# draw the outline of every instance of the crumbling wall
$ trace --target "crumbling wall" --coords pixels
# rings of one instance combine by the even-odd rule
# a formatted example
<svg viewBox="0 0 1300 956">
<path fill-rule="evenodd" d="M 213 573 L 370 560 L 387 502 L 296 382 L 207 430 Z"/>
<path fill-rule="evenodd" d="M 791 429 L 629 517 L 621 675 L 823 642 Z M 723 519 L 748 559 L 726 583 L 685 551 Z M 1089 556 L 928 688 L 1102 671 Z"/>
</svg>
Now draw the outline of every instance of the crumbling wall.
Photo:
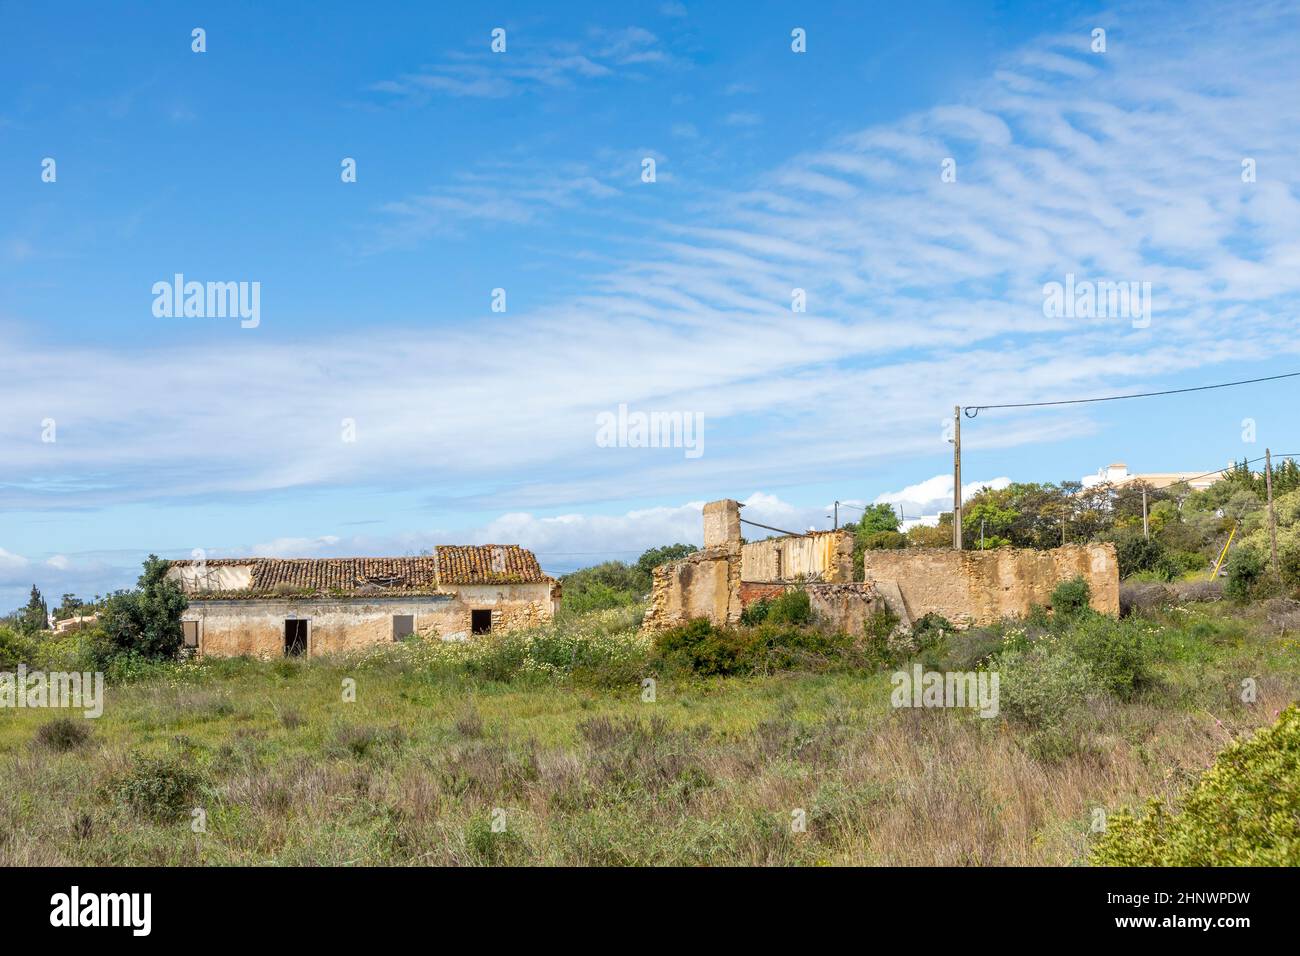
<svg viewBox="0 0 1300 956">
<path fill-rule="evenodd" d="M 864 574 L 867 579 L 896 583 L 912 620 L 934 611 L 960 626 L 987 624 L 1006 616 L 1024 616 L 1034 604 L 1049 606 L 1051 592 L 1059 582 L 1081 575 L 1090 585 L 1092 608 L 1111 615 L 1119 614 L 1119 582 L 1117 557 L 1113 543 L 1062 546 L 1048 550 L 1000 548 L 983 551 L 959 551 L 944 549 L 867 550 L 864 554 Z"/>
<path fill-rule="evenodd" d="M 852 535 L 846 531 L 829 531 L 797 536 L 784 536 L 748 543 L 741 547 L 741 579 L 746 582 L 773 582 L 802 580 L 832 582 L 847 582 L 852 580 Z"/>
<path fill-rule="evenodd" d="M 450 601 L 435 615 L 431 615 L 428 621 L 432 635 L 447 640 L 463 640 L 471 635 L 471 610 L 491 610 L 492 631 L 507 631 L 530 628 L 546 623 L 553 618 L 557 602 L 552 595 L 552 587 L 547 583 L 523 584 L 481 584 L 448 586 Z"/>
<path fill-rule="evenodd" d="M 739 548 L 742 539 L 740 521 L 740 503 L 733 499 L 724 499 L 706 503 L 702 509 L 704 544 L 704 550 L 719 548 L 730 551 Z"/>
<path fill-rule="evenodd" d="M 183 620 L 200 621 L 199 650 L 201 655 L 219 657 L 246 655 L 267 658 L 284 656 L 285 619 L 303 619 L 308 621 L 308 653 L 312 656 L 353 651 L 393 640 L 393 615 L 413 615 L 417 633 L 433 636 L 437 631 L 436 623 L 448 610 L 450 596 L 432 595 L 428 597 L 345 601 L 311 598 L 282 598 L 200 601 L 193 600 L 182 616 Z"/>
<path fill-rule="evenodd" d="M 847 582 L 828 584 L 811 584 L 806 586 L 812 612 L 816 619 L 831 625 L 838 630 L 857 633 L 862 627 L 864 622 L 883 606 L 883 597 L 872 582 Z"/>
<path fill-rule="evenodd" d="M 643 629 L 654 631 L 673 627 L 702 616 L 717 624 L 734 623 L 739 620 L 741 609 L 739 552 L 723 547 L 715 547 L 698 551 L 679 561 L 657 567 L 653 573 L 653 588 L 649 608 L 643 622 Z"/>
<path fill-rule="evenodd" d="M 743 581 L 740 586 L 742 609 L 759 600 L 770 600 L 788 591 L 803 590 L 808 594 L 812 613 L 816 619 L 843 631 L 858 631 L 877 610 L 887 607 L 903 618 L 892 606 L 889 599 L 874 582 L 806 583 L 776 583 Z"/>
<path fill-rule="evenodd" d="M 285 619 L 308 620 L 308 652 L 311 656 L 355 651 L 393 641 L 393 616 L 413 615 L 415 632 L 429 639 L 464 640 L 471 635 L 471 610 L 490 609 L 493 631 L 508 631 L 535 626 L 551 619 L 554 609 L 549 583 L 496 585 L 458 585 L 453 592 L 416 596 L 361 598 L 288 597 L 205 600 L 193 598 L 182 619 L 200 622 L 199 653 L 206 656 L 230 656 L 247 655 L 266 658 L 283 656 Z"/>
<path fill-rule="evenodd" d="M 740 545 L 739 503 L 729 499 L 704 505 L 705 549 L 679 561 L 655 569 L 653 592 L 643 628 L 652 631 L 675 626 L 700 616 L 718 624 L 738 622 L 742 608 L 753 601 L 780 593 L 788 582 L 801 577 L 818 614 L 844 628 L 855 631 L 879 606 L 887 606 L 906 627 L 930 611 L 941 614 L 956 625 L 986 624 L 1007 616 L 1024 616 L 1033 604 L 1048 606 L 1052 590 L 1061 582 L 1080 575 L 1090 584 L 1092 606 L 1100 612 L 1119 615 L 1118 564 L 1114 544 L 1069 545 L 1049 550 L 999 548 L 987 551 L 959 551 L 944 549 L 867 550 L 864 555 L 864 581 L 853 584 L 852 534 L 841 531 L 782 537 Z"/>
</svg>

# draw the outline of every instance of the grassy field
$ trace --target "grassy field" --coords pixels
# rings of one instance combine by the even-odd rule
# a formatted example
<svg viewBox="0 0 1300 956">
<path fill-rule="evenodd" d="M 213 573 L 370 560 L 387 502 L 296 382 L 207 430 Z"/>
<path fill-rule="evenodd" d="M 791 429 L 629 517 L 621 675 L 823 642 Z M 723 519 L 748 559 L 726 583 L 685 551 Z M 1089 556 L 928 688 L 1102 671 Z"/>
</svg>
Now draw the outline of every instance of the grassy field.
<svg viewBox="0 0 1300 956">
<path fill-rule="evenodd" d="M 51 711 L 0 709 L 0 865 L 295 864 L 798 864 L 1077 864 L 1085 862 L 1094 810 L 1140 805 L 1149 796 L 1176 797 L 1232 739 L 1265 725 L 1300 694 L 1300 621 L 1293 602 L 1250 605 L 1206 604 L 1161 610 L 1141 623 L 1154 652 L 1154 679 L 1126 699 L 1093 693 L 1071 702 L 1050 747 L 1043 747 L 1043 729 L 1008 712 L 988 721 L 968 711 L 892 709 L 889 673 L 798 672 L 709 678 L 660 676 L 650 703 L 639 684 L 650 648 L 632 632 L 635 610 L 605 613 L 595 631 L 611 650 L 597 666 L 584 667 L 579 651 L 548 644 L 549 662 L 459 648 L 392 647 L 359 659 L 164 665 L 111 683 L 102 718 L 63 720 Z M 1019 633 L 1010 625 L 962 641 L 1008 641 Z M 1257 702 L 1240 701 L 1244 678 L 1257 681 Z M 207 818 L 195 833 L 195 809 Z M 355 680 L 355 702 L 343 699 Z"/>
</svg>

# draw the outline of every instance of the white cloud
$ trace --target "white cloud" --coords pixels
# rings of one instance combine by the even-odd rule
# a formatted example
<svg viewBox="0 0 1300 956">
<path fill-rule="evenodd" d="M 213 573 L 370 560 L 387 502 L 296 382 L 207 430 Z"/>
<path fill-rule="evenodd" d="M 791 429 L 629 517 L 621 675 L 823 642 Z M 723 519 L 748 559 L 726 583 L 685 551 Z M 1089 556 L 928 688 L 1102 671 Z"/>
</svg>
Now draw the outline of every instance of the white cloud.
<svg viewBox="0 0 1300 956">
<path fill-rule="evenodd" d="M 256 545 L 249 552 L 250 556 L 263 557 L 308 557 L 321 556 L 327 553 L 341 541 L 340 537 L 332 535 L 324 535 L 315 538 L 297 537 L 284 537 Z"/>
<path fill-rule="evenodd" d="M 5 580 L 12 580 L 13 573 L 24 572 L 30 565 L 28 559 L 0 548 L 0 575 Z"/>
<path fill-rule="evenodd" d="M 228 549 L 221 554 L 290 557 L 315 557 L 420 553 L 440 544 L 517 544 L 534 551 L 545 568 L 560 572 L 609 560 L 633 560 L 649 548 L 675 543 L 702 544 L 702 500 L 672 505 L 634 509 L 613 513 L 570 513 L 545 517 L 524 510 L 505 513 L 480 526 L 452 531 L 432 529 L 396 536 L 323 536 L 315 538 L 286 538 L 252 545 L 244 550 Z M 830 527 L 829 508 L 799 507 L 775 495 L 758 491 L 743 499 L 742 519 L 794 532 Z M 741 531 L 749 541 L 768 537 L 775 532 L 745 524 Z"/>
<path fill-rule="evenodd" d="M 905 528 L 915 524 L 932 525 L 937 523 L 939 514 L 952 511 L 953 485 L 953 474 L 940 474 L 897 491 L 883 493 L 876 497 L 875 502 L 892 504 L 903 512 Z M 1012 483 L 1010 478 L 1004 476 L 986 480 L 973 481 L 962 485 L 962 498 L 964 502 L 984 487 L 998 491 Z"/>
<path fill-rule="evenodd" d="M 782 487 L 946 450 L 939 424 L 957 401 L 1027 401 L 1157 387 L 1179 373 L 1300 354 L 1294 316 L 1300 296 L 1300 176 L 1288 155 L 1300 125 L 1294 19 L 1179 13 L 1174 21 L 1134 23 L 1104 57 L 1089 57 L 1076 42 L 1041 41 L 1010 57 L 998 74 L 952 103 L 820 144 L 764 175 L 730 184 L 688 217 L 615 229 L 603 247 L 609 264 L 578 295 L 494 322 L 449 319 L 432 335 L 423 312 L 404 313 L 358 334 L 284 336 L 236 331 L 221 347 L 109 348 L 8 339 L 0 357 L 0 443 L 7 466 L 0 507 L 84 506 L 308 487 L 380 484 L 512 513 L 639 500 L 687 500 L 706 488 Z M 609 171 L 591 164 L 527 187 L 523 167 L 489 183 L 470 176 L 428 196 L 395 199 L 387 218 L 415 242 L 454 221 L 550 228 L 554 211 L 616 201 Z M 1044 318 L 1041 285 L 1070 271 L 1095 278 L 1150 279 L 1159 306 L 1151 328 Z M 597 448 L 594 416 L 622 404 L 644 409 L 704 414 L 706 454 L 692 461 L 671 449 Z M 972 450 L 1059 441 L 1094 429 L 1088 410 L 983 415 L 964 440 Z M 634 30 L 587 39 L 585 52 L 553 50 L 510 84 L 601 74 L 593 55 L 616 61 L 656 47 Z M 1249 189 L 1239 181 L 1240 156 L 1247 147 L 1269 174 Z M 430 75 L 485 82 L 471 58 Z M 60 422 L 59 443 L 42 445 L 32 424 L 50 416 Z M 957 157 L 958 182 L 940 182 L 939 161 Z M 808 313 L 789 311 L 794 285 L 808 290 Z M 339 441 L 340 419 L 357 420 L 357 443 Z M 421 374 L 394 378 L 394 356 Z"/>
</svg>

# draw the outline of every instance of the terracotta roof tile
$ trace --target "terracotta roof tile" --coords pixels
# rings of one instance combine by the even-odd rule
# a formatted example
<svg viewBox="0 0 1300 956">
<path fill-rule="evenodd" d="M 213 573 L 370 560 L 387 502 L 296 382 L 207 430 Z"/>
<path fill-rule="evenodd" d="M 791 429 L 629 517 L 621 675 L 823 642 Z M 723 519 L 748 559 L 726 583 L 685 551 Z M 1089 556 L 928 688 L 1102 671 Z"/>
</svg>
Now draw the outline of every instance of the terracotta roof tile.
<svg viewBox="0 0 1300 956">
<path fill-rule="evenodd" d="M 551 581 L 541 570 L 533 553 L 516 545 L 482 545 L 478 546 L 440 546 L 436 548 L 439 581 L 444 584 L 521 583 L 538 583 Z"/>
<path fill-rule="evenodd" d="M 432 556 L 389 558 L 332 558 L 318 559 L 240 558 L 211 558 L 206 561 L 207 566 L 252 566 L 251 587 L 239 592 L 220 592 L 221 597 L 256 597 L 285 591 L 348 595 L 410 594 L 435 592 L 444 585 L 544 583 L 554 580 L 542 572 L 534 554 L 516 545 L 484 545 L 480 546 L 438 546 Z M 197 561 L 180 560 L 169 563 L 176 566 L 194 566 Z"/>
</svg>

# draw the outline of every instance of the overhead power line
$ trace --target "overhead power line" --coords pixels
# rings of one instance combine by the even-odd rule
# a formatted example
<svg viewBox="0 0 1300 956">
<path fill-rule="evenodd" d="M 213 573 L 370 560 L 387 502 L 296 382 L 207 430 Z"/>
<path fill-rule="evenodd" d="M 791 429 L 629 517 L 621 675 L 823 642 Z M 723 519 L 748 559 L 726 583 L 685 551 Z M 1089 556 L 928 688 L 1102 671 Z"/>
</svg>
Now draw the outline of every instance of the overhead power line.
<svg viewBox="0 0 1300 956">
<path fill-rule="evenodd" d="M 1211 385 L 1147 392 L 1079 399 L 963 406 L 965 415 L 970 418 L 976 417 L 979 411 L 992 409 L 1038 407 L 1079 404 L 1168 395 L 1201 391 L 1300 377 L 1300 371 L 1278 375 Z"/>
</svg>

